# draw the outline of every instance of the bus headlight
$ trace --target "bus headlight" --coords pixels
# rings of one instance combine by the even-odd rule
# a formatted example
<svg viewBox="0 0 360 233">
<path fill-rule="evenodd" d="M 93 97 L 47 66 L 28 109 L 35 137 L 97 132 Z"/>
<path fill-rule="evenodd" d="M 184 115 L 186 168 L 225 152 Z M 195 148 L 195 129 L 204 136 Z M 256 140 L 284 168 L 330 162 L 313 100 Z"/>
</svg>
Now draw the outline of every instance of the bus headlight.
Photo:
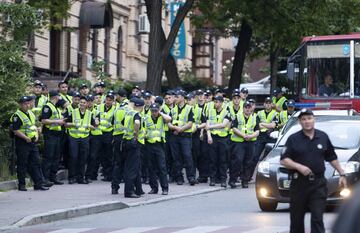
<svg viewBox="0 0 360 233">
<path fill-rule="evenodd" d="M 269 177 L 270 167 L 270 163 L 267 161 L 263 161 L 259 163 L 258 168 L 258 172 L 266 176 L 267 177 Z"/>
</svg>

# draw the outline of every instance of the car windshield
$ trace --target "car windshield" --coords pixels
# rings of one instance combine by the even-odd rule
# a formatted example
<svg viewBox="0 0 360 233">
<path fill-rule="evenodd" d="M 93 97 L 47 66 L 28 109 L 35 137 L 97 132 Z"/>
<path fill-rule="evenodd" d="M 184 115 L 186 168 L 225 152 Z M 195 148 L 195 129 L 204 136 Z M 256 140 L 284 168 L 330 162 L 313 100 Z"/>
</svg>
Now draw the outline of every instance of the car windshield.
<svg viewBox="0 0 360 233">
<path fill-rule="evenodd" d="M 321 121 L 315 123 L 315 128 L 323 131 L 328 134 L 330 139 L 332 143 L 335 148 L 350 149 L 359 147 L 360 139 L 360 125 L 358 121 L 340 121 L 334 120 L 332 121 Z M 279 141 L 278 146 L 284 146 L 289 136 L 298 131 L 301 130 L 301 125 L 297 124 L 291 127 L 283 136 Z"/>
</svg>

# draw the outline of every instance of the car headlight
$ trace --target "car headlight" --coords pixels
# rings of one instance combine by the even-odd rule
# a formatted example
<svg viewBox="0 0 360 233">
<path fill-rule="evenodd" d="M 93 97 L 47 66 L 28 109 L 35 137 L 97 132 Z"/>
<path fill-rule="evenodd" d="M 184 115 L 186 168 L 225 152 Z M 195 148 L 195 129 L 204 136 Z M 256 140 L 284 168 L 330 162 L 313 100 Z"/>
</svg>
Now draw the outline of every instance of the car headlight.
<svg viewBox="0 0 360 233">
<path fill-rule="evenodd" d="M 261 161 L 258 166 L 258 172 L 265 175 L 265 176 L 269 177 L 270 165 L 271 164 L 267 161 Z"/>
<path fill-rule="evenodd" d="M 343 169 L 346 175 L 347 174 L 354 173 L 359 171 L 360 167 L 360 163 L 356 161 L 349 161 L 347 162 L 341 162 L 340 164 Z M 335 170 L 334 175 L 334 176 L 338 176 L 339 174 L 337 170 Z"/>
</svg>

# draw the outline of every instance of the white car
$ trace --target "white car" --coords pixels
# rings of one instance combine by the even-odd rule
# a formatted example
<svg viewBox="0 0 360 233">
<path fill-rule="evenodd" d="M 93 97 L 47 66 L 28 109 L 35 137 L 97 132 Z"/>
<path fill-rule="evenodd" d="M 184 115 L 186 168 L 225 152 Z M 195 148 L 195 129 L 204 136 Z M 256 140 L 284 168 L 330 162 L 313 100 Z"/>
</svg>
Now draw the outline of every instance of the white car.
<svg viewBox="0 0 360 233">
<path fill-rule="evenodd" d="M 270 75 L 269 75 L 264 78 L 255 82 L 249 83 L 244 83 L 240 84 L 240 89 L 243 88 L 247 88 L 249 93 L 249 95 L 253 96 L 260 95 L 264 95 L 269 96 L 270 94 L 270 90 L 271 84 L 270 79 Z M 278 80 L 280 79 L 284 79 L 286 80 L 287 71 L 285 70 L 283 70 L 278 72 Z M 281 88 L 284 90 L 282 91 L 287 91 L 283 89 L 285 88 Z"/>
</svg>

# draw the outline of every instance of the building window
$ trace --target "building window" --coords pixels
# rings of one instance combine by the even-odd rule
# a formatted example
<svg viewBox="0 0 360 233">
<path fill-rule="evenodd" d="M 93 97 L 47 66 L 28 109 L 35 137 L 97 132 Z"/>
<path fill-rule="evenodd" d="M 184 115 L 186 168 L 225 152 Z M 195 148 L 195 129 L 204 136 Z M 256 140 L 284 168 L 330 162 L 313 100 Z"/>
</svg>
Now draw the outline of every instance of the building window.
<svg viewBox="0 0 360 233">
<path fill-rule="evenodd" d="M 123 41 L 123 37 L 121 25 L 118 30 L 118 36 L 117 53 L 117 76 L 120 77 L 121 77 L 122 73 L 122 57 Z"/>
<path fill-rule="evenodd" d="M 109 52 L 110 48 L 110 34 L 111 28 L 107 27 L 105 29 L 105 33 L 104 50 L 104 57 L 105 65 L 104 69 L 105 73 L 109 74 L 109 70 L 110 54 Z"/>
</svg>

